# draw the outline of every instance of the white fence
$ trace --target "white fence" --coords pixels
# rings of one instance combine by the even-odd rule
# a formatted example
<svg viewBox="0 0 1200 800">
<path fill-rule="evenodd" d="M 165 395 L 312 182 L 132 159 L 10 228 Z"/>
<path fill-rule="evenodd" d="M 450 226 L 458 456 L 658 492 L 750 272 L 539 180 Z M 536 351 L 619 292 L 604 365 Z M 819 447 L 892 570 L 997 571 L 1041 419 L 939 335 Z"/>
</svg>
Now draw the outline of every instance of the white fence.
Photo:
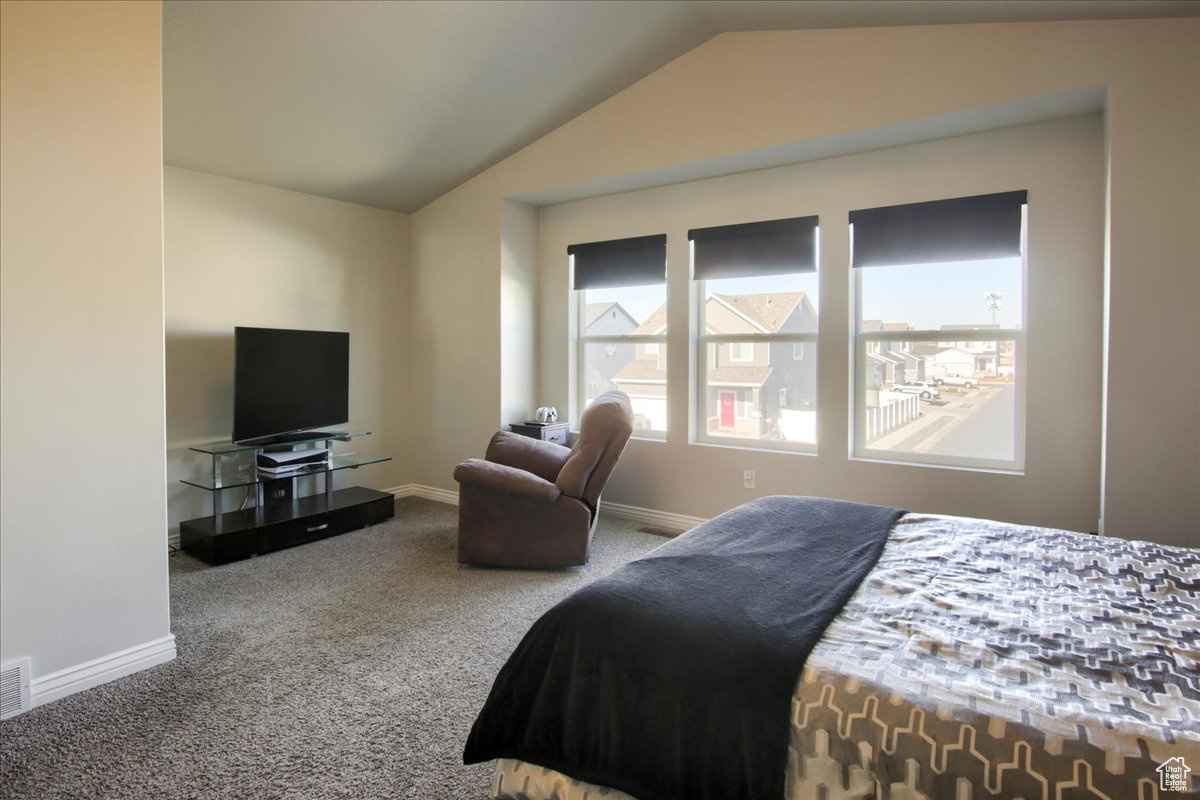
<svg viewBox="0 0 1200 800">
<path fill-rule="evenodd" d="M 816 412 L 790 409 L 780 409 L 780 428 L 785 440 L 791 442 L 797 442 L 816 443 Z"/>
<path fill-rule="evenodd" d="M 877 407 L 870 407 L 866 409 L 866 432 L 865 441 L 869 442 L 899 427 L 916 418 L 920 415 L 920 399 L 918 395 L 912 394 L 899 398 L 884 400 L 883 395 L 886 393 L 880 392 L 880 401 L 888 404 Z"/>
</svg>

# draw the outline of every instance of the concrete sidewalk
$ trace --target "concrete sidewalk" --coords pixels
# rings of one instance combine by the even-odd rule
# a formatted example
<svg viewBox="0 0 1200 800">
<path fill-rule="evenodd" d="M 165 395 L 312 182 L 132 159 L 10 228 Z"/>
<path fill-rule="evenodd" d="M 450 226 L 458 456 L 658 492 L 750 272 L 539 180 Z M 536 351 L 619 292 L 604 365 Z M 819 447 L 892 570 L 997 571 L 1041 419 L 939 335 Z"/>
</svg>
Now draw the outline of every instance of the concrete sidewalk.
<svg viewBox="0 0 1200 800">
<path fill-rule="evenodd" d="M 937 434 L 943 434 L 979 410 L 994 394 L 986 385 L 962 395 L 954 396 L 945 406 L 935 407 L 922 401 L 922 416 L 868 443 L 867 447 L 871 449 L 919 452 L 918 446 Z"/>
</svg>

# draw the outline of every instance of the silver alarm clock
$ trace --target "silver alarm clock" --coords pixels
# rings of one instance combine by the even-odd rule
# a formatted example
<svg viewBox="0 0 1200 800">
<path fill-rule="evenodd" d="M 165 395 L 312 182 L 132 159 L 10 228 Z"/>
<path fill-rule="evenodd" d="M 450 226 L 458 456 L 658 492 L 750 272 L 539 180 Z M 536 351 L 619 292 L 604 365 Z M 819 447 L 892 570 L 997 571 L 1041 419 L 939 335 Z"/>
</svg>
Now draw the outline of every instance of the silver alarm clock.
<svg viewBox="0 0 1200 800">
<path fill-rule="evenodd" d="M 556 408 L 547 406 L 548 407 L 539 407 L 535 413 L 535 420 L 540 423 L 554 423 L 557 419 L 557 412 Z"/>
</svg>

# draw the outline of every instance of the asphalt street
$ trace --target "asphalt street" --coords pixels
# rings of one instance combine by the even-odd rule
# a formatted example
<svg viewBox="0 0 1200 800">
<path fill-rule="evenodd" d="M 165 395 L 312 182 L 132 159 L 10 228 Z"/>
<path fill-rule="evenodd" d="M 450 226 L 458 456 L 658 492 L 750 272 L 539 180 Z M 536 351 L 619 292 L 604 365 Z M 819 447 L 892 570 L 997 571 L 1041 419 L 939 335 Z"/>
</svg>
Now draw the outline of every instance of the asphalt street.
<svg viewBox="0 0 1200 800">
<path fill-rule="evenodd" d="M 965 418 L 942 438 L 923 452 L 932 454 L 1004 460 L 1014 459 L 1015 401 L 1015 390 L 1012 384 L 997 385 L 976 411 Z"/>
</svg>

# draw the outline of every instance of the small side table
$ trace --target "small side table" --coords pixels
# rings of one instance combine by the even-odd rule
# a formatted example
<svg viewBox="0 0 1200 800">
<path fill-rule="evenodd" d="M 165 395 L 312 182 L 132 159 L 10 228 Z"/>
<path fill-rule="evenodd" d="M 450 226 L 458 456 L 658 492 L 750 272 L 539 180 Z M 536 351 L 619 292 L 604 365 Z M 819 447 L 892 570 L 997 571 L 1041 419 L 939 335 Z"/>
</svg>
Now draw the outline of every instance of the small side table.
<svg viewBox="0 0 1200 800">
<path fill-rule="evenodd" d="M 568 447 L 569 431 L 570 425 L 566 422 L 545 423 L 531 422 L 515 423 L 510 425 L 510 430 L 515 433 L 532 438 L 556 443 Z"/>
</svg>

